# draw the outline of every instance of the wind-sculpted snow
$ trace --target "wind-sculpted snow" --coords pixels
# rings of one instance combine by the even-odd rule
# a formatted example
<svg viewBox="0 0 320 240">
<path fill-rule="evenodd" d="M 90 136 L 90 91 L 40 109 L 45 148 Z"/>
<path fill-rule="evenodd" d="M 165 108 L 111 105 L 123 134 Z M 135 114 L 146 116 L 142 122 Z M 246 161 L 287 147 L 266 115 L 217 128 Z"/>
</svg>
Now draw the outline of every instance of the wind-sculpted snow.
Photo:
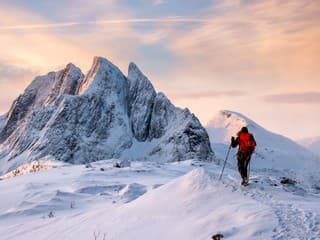
<svg viewBox="0 0 320 240">
<path fill-rule="evenodd" d="M 14 169 L 23 163 L 37 160 L 49 156 L 54 159 L 72 163 L 82 163 L 112 158 L 129 158 L 134 161 L 134 157 L 127 152 L 135 152 L 138 143 L 145 143 L 144 156 L 139 156 L 139 159 L 155 158 L 161 156 L 162 161 L 175 161 L 193 158 L 204 160 L 211 160 L 213 156 L 207 132 L 201 125 L 197 118 L 186 109 L 180 109 L 174 106 L 163 93 L 157 93 L 148 79 L 138 68 L 135 64 L 130 63 L 128 78 L 114 65 L 106 59 L 99 57 L 95 57 L 91 68 L 86 76 L 74 64 L 68 64 L 65 69 L 57 72 L 51 72 L 44 76 L 37 77 L 14 102 L 8 113 L 0 118 L 0 172 L 4 173 Z"/>
</svg>

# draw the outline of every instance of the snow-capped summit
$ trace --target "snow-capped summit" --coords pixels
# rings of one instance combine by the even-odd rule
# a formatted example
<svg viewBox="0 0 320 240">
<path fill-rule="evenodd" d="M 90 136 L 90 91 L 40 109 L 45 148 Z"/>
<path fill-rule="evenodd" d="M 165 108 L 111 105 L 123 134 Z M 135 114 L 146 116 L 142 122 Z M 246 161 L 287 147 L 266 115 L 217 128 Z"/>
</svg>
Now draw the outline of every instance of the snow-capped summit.
<svg viewBox="0 0 320 240">
<path fill-rule="evenodd" d="M 206 127 L 213 145 L 219 145 L 219 143 L 223 143 L 229 146 L 230 142 L 231 136 L 236 136 L 238 132 L 242 127 L 246 126 L 256 139 L 257 145 L 256 151 L 252 163 L 255 167 L 264 168 L 282 168 L 301 169 L 305 168 L 312 169 L 313 166 L 320 163 L 318 159 L 310 152 L 292 140 L 286 137 L 269 131 L 240 113 L 224 110 L 218 113 L 208 124 Z"/>
<path fill-rule="evenodd" d="M 108 60 L 104 58 L 100 57 L 94 57 L 93 63 L 91 68 L 87 74 L 80 88 L 79 95 L 106 95 L 106 97 L 109 97 L 109 94 L 115 95 L 119 94 L 120 97 L 126 97 L 127 91 L 126 87 L 127 82 L 126 78 L 122 73 L 119 68 L 112 63 Z"/>
<path fill-rule="evenodd" d="M 6 124 L 4 125 L 0 135 L 0 144 L 11 139 L 9 138 L 13 132 L 17 132 L 17 128 L 25 126 L 25 118 L 35 117 L 36 110 L 46 106 L 52 105 L 61 100 L 62 95 L 66 94 L 71 95 L 77 94 L 77 91 L 81 83 L 83 76 L 80 69 L 76 67 L 72 64 L 68 64 L 63 70 L 56 72 L 51 72 L 44 76 L 40 76 L 36 77 L 20 96 L 14 101 L 10 109 L 6 115 Z M 12 135 L 13 139 L 15 134 Z"/>
<path fill-rule="evenodd" d="M 95 57 L 91 68 L 86 76 L 74 64 L 68 64 L 65 69 L 57 72 L 51 72 L 44 76 L 37 77 L 14 102 L 9 112 L 0 118 L 0 173 L 5 173 L 25 163 L 47 157 L 72 163 L 82 163 L 112 158 L 149 159 L 157 159 L 163 161 L 175 161 L 195 158 L 196 159 L 209 160 L 213 158 L 213 154 L 207 133 L 198 120 L 189 110 L 175 107 L 164 94 L 156 92 L 148 78 L 142 73 L 134 63 L 130 64 L 127 78 L 116 66 L 106 59 L 101 57 Z M 138 156 L 135 152 L 144 152 Z"/>
</svg>

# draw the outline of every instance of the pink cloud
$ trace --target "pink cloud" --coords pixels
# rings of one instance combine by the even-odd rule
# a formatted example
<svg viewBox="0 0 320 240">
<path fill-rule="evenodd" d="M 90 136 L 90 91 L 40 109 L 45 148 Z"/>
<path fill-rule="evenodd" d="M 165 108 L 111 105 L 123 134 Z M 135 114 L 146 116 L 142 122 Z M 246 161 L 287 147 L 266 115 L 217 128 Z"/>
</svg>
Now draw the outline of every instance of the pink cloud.
<svg viewBox="0 0 320 240">
<path fill-rule="evenodd" d="M 230 97 L 239 97 L 244 96 L 248 93 L 242 91 L 234 90 L 232 91 L 197 91 L 189 92 L 191 91 L 181 92 L 168 92 L 168 95 L 173 98 L 178 99 L 191 99 L 210 98 Z"/>
<path fill-rule="evenodd" d="M 264 101 L 272 103 L 279 103 L 298 104 L 302 103 L 311 104 L 320 104 L 320 92 L 305 92 L 303 93 L 289 93 L 279 94 L 275 94 L 264 96 Z"/>
</svg>

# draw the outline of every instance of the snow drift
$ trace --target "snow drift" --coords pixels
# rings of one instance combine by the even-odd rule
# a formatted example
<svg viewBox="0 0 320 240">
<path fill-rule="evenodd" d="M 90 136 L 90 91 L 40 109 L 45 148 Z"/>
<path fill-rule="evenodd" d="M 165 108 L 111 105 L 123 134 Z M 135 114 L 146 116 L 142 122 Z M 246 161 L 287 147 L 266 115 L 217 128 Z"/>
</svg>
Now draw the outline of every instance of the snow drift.
<svg viewBox="0 0 320 240">
<path fill-rule="evenodd" d="M 24 176 L 25 180 L 14 179 L 10 182 L 2 182 L 0 186 L 13 186 L 14 191 L 7 190 L 16 201 L 18 193 L 28 199 L 12 209 L 16 215 L 2 215 L 0 206 L 1 234 L 4 239 L 34 239 L 35 235 L 37 239 L 93 239 L 94 232 L 101 240 L 106 233 L 106 239 L 139 239 L 143 240 L 152 239 L 165 239 L 204 240 L 211 239 L 212 235 L 219 232 L 223 233 L 226 239 L 270 239 L 276 223 L 275 215 L 270 207 L 243 195 L 240 191 L 235 191 L 230 187 L 213 184 L 211 178 L 203 168 L 185 169 L 181 166 L 166 165 L 163 170 L 153 169 L 154 173 L 146 179 L 146 175 L 134 175 L 120 169 L 115 169 L 100 176 L 98 172 L 94 172 L 94 178 L 90 180 L 82 175 L 86 169 L 74 166 L 49 171 L 48 178 L 43 178 L 44 172 L 38 174 L 43 176 L 32 175 L 33 181 Z M 111 176 L 124 183 L 138 180 L 141 184 L 133 183 L 122 188 L 118 192 L 121 196 L 131 188 L 133 194 L 140 196 L 130 201 L 111 203 L 114 199 L 106 199 L 107 195 L 94 195 L 86 201 L 80 201 L 88 194 L 71 191 L 79 185 L 78 181 L 89 186 L 92 180 L 97 184 L 107 181 L 115 183 Z M 165 184 L 154 189 L 146 188 L 142 183 L 157 181 L 162 181 L 166 179 Z M 53 217 L 38 217 L 57 207 Z M 172 176 L 172 170 L 179 171 L 183 170 L 182 176 Z M 73 210 L 69 206 L 72 199 L 76 199 L 76 206 Z M 49 192 L 50 187 L 53 191 L 57 184 L 62 190 Z M 29 181 L 38 183 L 30 186 Z M 13 204 L 8 202 L 4 204 L 9 206 Z M 108 192 L 106 188 L 100 191 Z M 169 183 L 167 177 L 172 179 Z M 105 174 L 110 174 L 108 179 Z M 143 185 L 145 189 L 141 192 Z M 21 181 L 20 184 L 13 184 Z M 33 205 L 32 209 L 27 209 Z"/>
</svg>

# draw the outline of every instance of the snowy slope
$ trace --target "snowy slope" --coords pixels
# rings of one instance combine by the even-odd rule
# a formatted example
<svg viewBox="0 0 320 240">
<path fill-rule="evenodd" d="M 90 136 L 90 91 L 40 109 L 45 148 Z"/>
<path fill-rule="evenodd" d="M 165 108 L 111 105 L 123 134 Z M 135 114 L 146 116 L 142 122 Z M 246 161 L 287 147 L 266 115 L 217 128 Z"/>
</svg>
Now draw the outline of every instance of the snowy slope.
<svg viewBox="0 0 320 240">
<path fill-rule="evenodd" d="M 310 138 L 298 140 L 299 145 L 300 144 L 317 155 L 320 157 L 320 137 L 313 137 L 315 138 Z"/>
<path fill-rule="evenodd" d="M 65 69 L 57 72 L 51 72 L 46 75 L 37 77 L 14 102 L 7 115 L 7 119 L 0 118 L 0 174 L 13 170 L 22 164 L 48 157 L 57 160 L 76 164 L 112 158 L 126 158 L 130 160 L 149 160 L 176 161 L 192 159 L 212 160 L 214 156 L 210 144 L 208 134 L 195 115 L 188 110 L 175 107 L 163 93 L 157 93 L 148 78 L 132 62 L 129 66 L 129 72 L 127 77 L 112 63 L 103 57 L 95 57 L 91 68 L 86 75 L 82 74 L 81 70 L 72 64 L 68 64 Z M 141 145 L 145 146 L 144 155 L 133 154 L 141 149 Z"/>
<path fill-rule="evenodd" d="M 257 168 L 272 168 L 276 169 L 280 168 L 299 169 L 312 169 L 318 166 L 319 160 L 313 154 L 290 139 L 275 133 L 270 132 L 250 119 L 239 113 L 224 110 L 226 111 L 221 111 L 210 121 L 206 127 L 213 145 L 213 148 L 221 158 L 226 154 L 226 145 L 229 145 L 231 136 L 236 136 L 238 131 L 244 126 L 248 127 L 249 131 L 253 133 L 257 143 L 256 151 L 253 157 L 252 167 Z"/>
<path fill-rule="evenodd" d="M 106 233 L 106 239 L 138 239 L 142 240 L 157 239 L 175 240 L 180 239 L 192 240 L 196 239 L 203 240 L 210 239 L 213 234 L 222 233 L 226 239 L 264 240 L 269 239 L 317 239 L 320 233 L 320 223 L 319 194 L 320 178 L 310 180 L 306 176 L 287 171 L 276 171 L 256 170 L 252 171 L 251 184 L 246 188 L 239 186 L 239 176 L 235 169 L 227 168 L 220 184 L 215 181 L 222 170 L 213 164 L 203 163 L 192 161 L 161 164 L 153 162 L 133 162 L 131 167 L 117 169 L 112 167 L 113 160 L 94 162 L 91 169 L 81 165 L 71 165 L 67 164 L 13 178 L 0 181 L 0 235 L 2 240 L 49 240 L 57 239 L 80 240 L 94 239 L 95 234 L 101 240 Z M 281 177 L 290 177 L 298 181 L 297 185 L 287 186 L 280 184 Z"/>
</svg>

